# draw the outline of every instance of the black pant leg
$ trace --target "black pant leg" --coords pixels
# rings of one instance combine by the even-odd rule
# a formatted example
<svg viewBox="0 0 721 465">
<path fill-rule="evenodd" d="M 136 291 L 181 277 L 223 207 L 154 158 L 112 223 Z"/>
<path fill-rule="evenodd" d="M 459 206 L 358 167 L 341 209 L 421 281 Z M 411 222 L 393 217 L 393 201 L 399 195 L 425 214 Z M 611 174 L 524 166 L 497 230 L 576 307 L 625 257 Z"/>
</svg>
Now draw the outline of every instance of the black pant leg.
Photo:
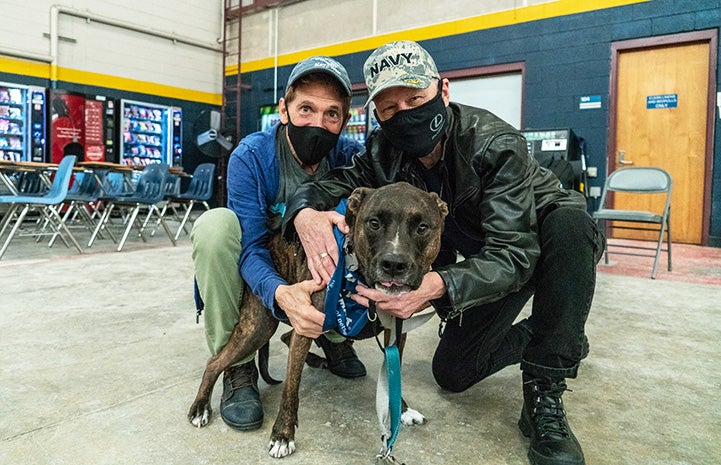
<svg viewBox="0 0 721 465">
<path fill-rule="evenodd" d="M 456 392 L 463 391 L 481 380 L 507 366 L 520 362 L 523 351 L 530 338 L 528 330 L 523 326 L 512 324 L 532 294 L 532 289 L 525 287 L 520 291 L 509 295 L 498 301 L 467 310 L 461 315 L 447 322 L 433 358 L 433 374 L 438 384 L 445 389 Z"/>
<path fill-rule="evenodd" d="M 596 265 L 603 251 L 603 236 L 590 216 L 583 210 L 562 207 L 555 210 L 545 217 L 540 227 L 541 255 L 533 276 L 535 290 L 530 324 L 533 336 L 524 352 L 521 368 L 537 376 L 575 377 L 585 342 L 584 328 L 592 302 L 596 279 Z"/>
</svg>

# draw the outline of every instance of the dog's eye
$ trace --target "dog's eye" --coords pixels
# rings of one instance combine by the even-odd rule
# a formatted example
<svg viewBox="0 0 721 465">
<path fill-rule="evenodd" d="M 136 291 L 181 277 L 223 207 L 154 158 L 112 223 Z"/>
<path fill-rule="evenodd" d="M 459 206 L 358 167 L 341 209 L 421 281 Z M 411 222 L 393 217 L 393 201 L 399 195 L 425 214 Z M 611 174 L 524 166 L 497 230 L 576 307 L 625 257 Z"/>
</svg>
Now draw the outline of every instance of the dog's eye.
<svg viewBox="0 0 721 465">
<path fill-rule="evenodd" d="M 428 231 L 429 227 L 427 224 L 423 223 L 422 223 L 418 225 L 417 232 L 419 235 L 423 235 L 424 234 Z"/>
<path fill-rule="evenodd" d="M 373 230 L 379 230 L 381 226 L 380 223 L 380 221 L 376 218 L 370 218 L 368 221 L 368 226 Z"/>
</svg>

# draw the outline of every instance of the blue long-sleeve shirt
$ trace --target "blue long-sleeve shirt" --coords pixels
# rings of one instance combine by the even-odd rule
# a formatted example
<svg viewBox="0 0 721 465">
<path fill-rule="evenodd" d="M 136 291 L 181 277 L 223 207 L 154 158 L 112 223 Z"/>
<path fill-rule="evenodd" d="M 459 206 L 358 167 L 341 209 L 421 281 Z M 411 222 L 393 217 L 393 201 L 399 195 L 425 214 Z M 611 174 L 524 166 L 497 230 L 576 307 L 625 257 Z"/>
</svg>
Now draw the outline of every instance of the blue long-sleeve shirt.
<svg viewBox="0 0 721 465">
<path fill-rule="evenodd" d="M 269 207 L 275 204 L 280 188 L 280 160 L 275 148 L 277 131 L 280 125 L 276 125 L 266 131 L 253 133 L 241 140 L 229 159 L 227 177 L 228 208 L 235 212 L 238 217 L 242 232 L 242 250 L 239 262 L 239 273 L 253 292 L 260 297 L 264 305 L 279 319 L 287 319 L 285 313 L 275 306 L 274 298 L 277 287 L 288 283 L 278 274 L 267 247 L 271 234 L 267 224 Z M 356 141 L 342 136 L 336 146 L 329 154 L 328 160 L 330 169 L 351 164 L 352 156 L 363 151 L 363 146 Z"/>
</svg>

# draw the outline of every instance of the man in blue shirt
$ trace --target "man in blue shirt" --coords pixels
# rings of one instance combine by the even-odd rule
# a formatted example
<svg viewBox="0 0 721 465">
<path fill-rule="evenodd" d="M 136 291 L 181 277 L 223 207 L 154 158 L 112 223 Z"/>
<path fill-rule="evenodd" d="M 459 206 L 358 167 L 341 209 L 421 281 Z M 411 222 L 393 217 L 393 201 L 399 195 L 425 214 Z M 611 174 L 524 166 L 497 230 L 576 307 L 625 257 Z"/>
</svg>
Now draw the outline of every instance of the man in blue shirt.
<svg viewBox="0 0 721 465">
<path fill-rule="evenodd" d="M 310 295 L 324 286 L 311 280 L 289 285 L 278 273 L 268 250 L 269 237 L 280 229 L 286 201 L 305 180 L 321 175 L 334 168 L 350 164 L 352 156 L 364 149 L 358 142 L 339 135 L 350 117 L 351 86 L 346 70 L 333 58 L 316 56 L 298 63 L 289 76 L 285 96 L 279 100 L 280 122 L 266 131 L 253 133 L 241 140 L 229 158 L 227 178 L 228 208 L 216 208 L 205 213 L 196 221 L 191 234 L 194 266 L 199 296 L 202 301 L 207 343 L 214 356 L 226 345 L 239 317 L 239 311 L 245 283 L 277 319 L 290 323 L 299 334 L 313 338 L 324 351 L 330 370 L 338 376 L 353 378 L 365 375 L 365 367 L 355 354 L 350 341 L 334 334 L 321 335 L 318 323 L 323 323 L 324 315 L 311 304 Z M 239 430 L 254 430 L 261 426 L 264 417 L 257 386 L 258 374 L 253 355 L 225 371 L 220 409 L 221 416 L 228 425 Z"/>
</svg>

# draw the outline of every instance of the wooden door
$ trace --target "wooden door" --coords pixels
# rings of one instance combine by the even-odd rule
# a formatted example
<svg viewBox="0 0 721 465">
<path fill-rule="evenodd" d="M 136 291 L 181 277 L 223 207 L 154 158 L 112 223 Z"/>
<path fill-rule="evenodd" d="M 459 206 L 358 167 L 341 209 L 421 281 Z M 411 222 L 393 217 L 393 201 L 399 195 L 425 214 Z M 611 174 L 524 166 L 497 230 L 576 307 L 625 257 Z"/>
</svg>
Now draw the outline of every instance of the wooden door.
<svg viewBox="0 0 721 465">
<path fill-rule="evenodd" d="M 692 43 L 688 44 L 666 45 L 648 49 L 621 51 L 617 57 L 617 72 L 615 94 L 615 152 L 609 154 L 609 172 L 624 166 L 657 166 L 669 172 L 673 181 L 673 192 L 671 204 L 671 237 L 674 242 L 701 244 L 704 224 L 704 199 L 706 172 L 709 78 L 709 43 Z M 660 198 L 639 201 L 637 197 L 615 194 L 614 208 L 661 211 L 663 206 Z M 641 239 L 651 239 L 647 233 L 614 232 L 614 237 L 627 237 Z"/>
</svg>

